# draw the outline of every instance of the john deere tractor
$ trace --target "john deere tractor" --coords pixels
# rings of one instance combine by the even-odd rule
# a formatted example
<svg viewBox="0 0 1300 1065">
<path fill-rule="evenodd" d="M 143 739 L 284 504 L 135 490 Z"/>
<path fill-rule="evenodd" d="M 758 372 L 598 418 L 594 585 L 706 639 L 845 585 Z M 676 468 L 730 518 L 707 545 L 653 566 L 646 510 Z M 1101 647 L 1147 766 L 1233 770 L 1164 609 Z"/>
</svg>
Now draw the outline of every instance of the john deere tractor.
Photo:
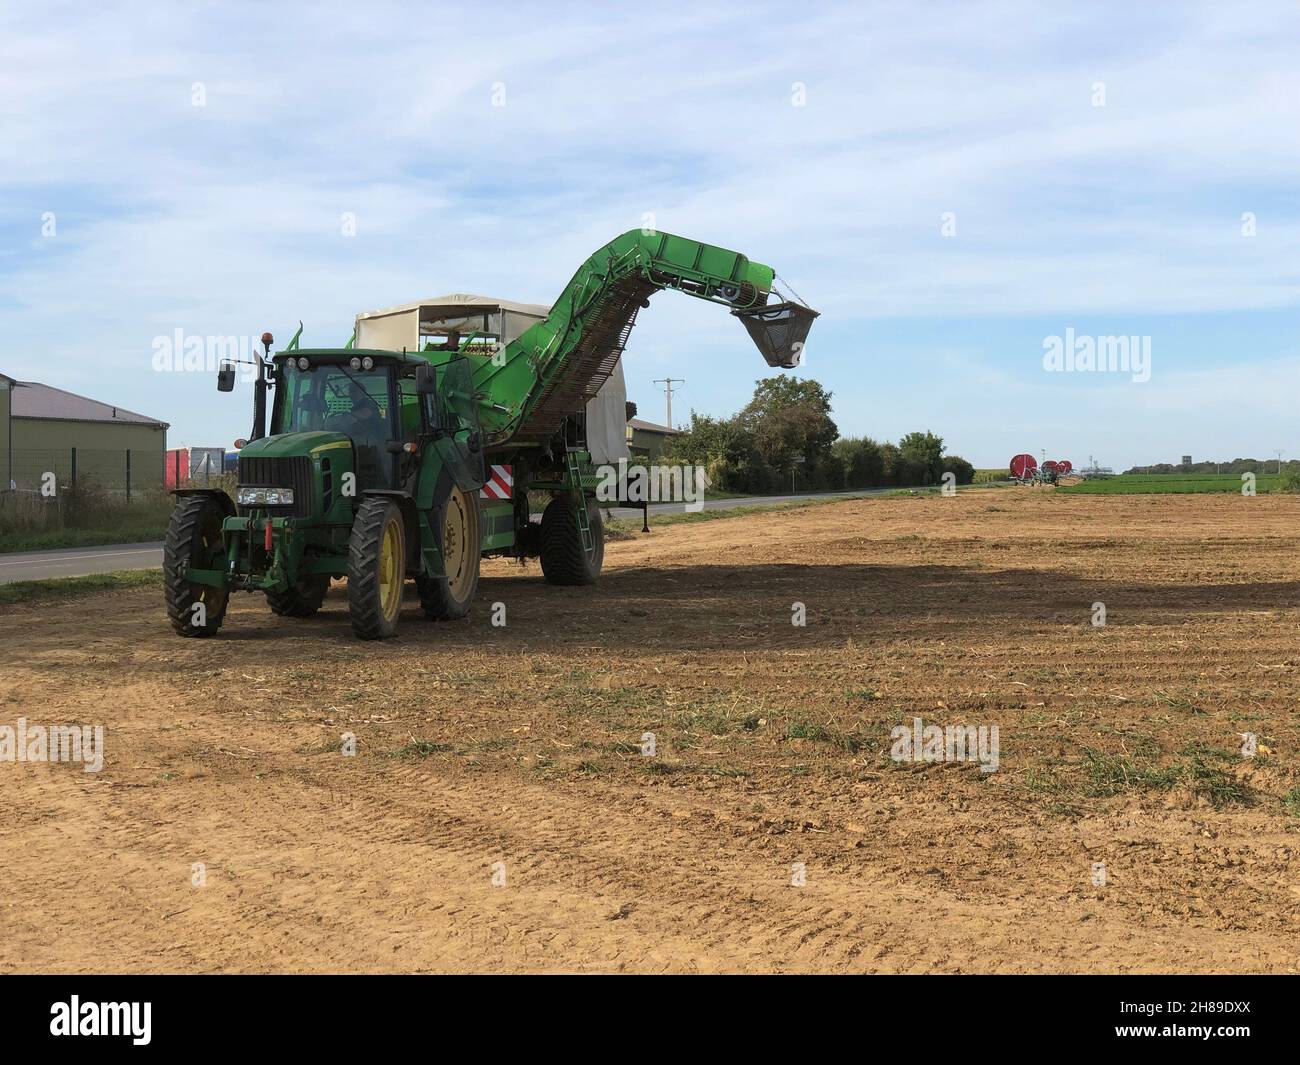
<svg viewBox="0 0 1300 1065">
<path fill-rule="evenodd" d="M 165 546 L 164 579 L 168 613 L 176 633 L 189 637 L 211 636 L 220 629 L 232 591 L 262 592 L 273 613 L 300 619 L 319 611 L 332 579 L 346 578 L 350 625 L 360 639 L 385 638 L 396 632 L 406 580 L 413 579 L 425 615 L 431 619 L 463 618 L 475 597 L 481 555 L 539 557 L 544 578 L 552 584 L 581 585 L 596 581 L 603 561 L 603 529 L 593 497 L 598 465 L 626 454 L 624 401 L 619 361 L 639 310 L 662 288 L 724 305 L 743 323 L 770 366 L 795 367 L 816 312 L 795 301 L 773 299 L 774 270 L 734 252 L 667 234 L 633 230 L 591 255 L 551 307 L 456 294 L 359 315 L 352 336 L 343 348 L 300 348 L 301 327 L 287 348 L 254 356 L 254 428 L 239 450 L 236 499 L 217 489 L 179 488 Z M 529 516 L 529 491 L 551 494 L 538 523 Z M 236 367 L 224 364 L 218 372 L 218 389 L 232 391 Z"/>
</svg>

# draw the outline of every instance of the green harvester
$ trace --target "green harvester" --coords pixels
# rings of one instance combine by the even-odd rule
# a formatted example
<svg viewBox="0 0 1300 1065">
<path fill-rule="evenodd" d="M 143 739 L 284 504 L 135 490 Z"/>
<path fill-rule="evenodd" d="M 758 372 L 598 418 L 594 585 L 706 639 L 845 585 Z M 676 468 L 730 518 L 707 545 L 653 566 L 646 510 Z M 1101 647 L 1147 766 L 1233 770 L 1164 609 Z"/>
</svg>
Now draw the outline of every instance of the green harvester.
<svg viewBox="0 0 1300 1065">
<path fill-rule="evenodd" d="M 544 578 L 555 585 L 587 585 L 597 580 L 603 560 L 603 528 L 593 495 L 598 474 L 595 437 L 609 438 L 610 429 L 593 424 L 600 394 L 617 370 L 637 315 L 657 290 L 672 289 L 727 307 L 744 324 L 769 366 L 797 367 L 815 312 L 797 301 L 773 298 L 774 270 L 731 251 L 665 233 L 632 230 L 590 256 L 550 308 L 459 294 L 364 314 L 345 348 L 300 348 L 301 327 L 287 348 L 254 357 L 254 429 L 239 451 L 236 498 L 215 489 L 179 488 L 164 550 L 164 590 L 171 626 L 183 637 L 205 637 L 219 632 L 232 591 L 262 592 L 276 615 L 306 617 L 320 609 L 332 579 L 346 578 L 351 626 L 360 639 L 386 638 L 396 632 L 406 580 L 413 579 L 426 617 L 447 620 L 466 616 L 477 590 L 481 556 L 539 557 Z M 551 494 L 539 523 L 530 519 L 529 492 Z M 218 389 L 232 391 L 236 367 L 219 369 Z"/>
</svg>

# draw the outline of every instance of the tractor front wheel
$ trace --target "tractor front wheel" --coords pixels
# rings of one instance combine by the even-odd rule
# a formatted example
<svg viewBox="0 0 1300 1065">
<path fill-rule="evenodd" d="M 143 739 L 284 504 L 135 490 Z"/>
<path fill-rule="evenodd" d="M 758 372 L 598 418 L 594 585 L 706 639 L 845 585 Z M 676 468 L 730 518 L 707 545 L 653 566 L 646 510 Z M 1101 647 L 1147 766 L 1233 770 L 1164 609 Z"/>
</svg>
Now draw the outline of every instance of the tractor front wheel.
<svg viewBox="0 0 1300 1065">
<path fill-rule="evenodd" d="M 556 498 L 549 503 L 543 513 L 540 529 L 540 560 L 544 578 L 548 583 L 560 585 L 589 585 L 595 583 L 602 568 L 604 551 L 603 524 L 599 509 L 591 500 L 585 502 L 591 542 L 590 550 L 584 547 L 577 511 L 569 498 Z"/>
<path fill-rule="evenodd" d="M 435 528 L 440 532 L 439 545 L 446 577 L 417 577 L 416 582 L 422 606 L 427 617 L 434 620 L 450 620 L 462 618 L 468 614 L 479 583 L 481 550 L 480 513 L 476 496 L 453 485 L 434 515 Z"/>
<path fill-rule="evenodd" d="M 308 617 L 314 615 L 322 606 L 329 587 L 330 579 L 328 575 L 314 575 L 301 578 L 294 584 L 283 590 L 267 590 L 265 594 L 268 603 L 275 615 L 291 617 Z"/>
<path fill-rule="evenodd" d="M 225 512 L 218 501 L 208 496 L 181 496 L 172 514 L 164 546 L 163 579 L 168 616 L 175 631 L 183 637 L 207 637 L 215 634 L 222 624 L 229 597 L 229 589 L 193 583 L 185 579 L 186 569 L 211 569 L 215 559 L 224 557 L 222 530 Z"/>
<path fill-rule="evenodd" d="M 362 501 L 354 522 L 349 545 L 348 568 L 348 595 L 350 620 L 355 635 L 362 639 L 390 638 L 395 633 L 400 613 L 405 575 L 406 541 L 404 524 L 399 507 L 389 499 L 367 498 Z"/>
</svg>

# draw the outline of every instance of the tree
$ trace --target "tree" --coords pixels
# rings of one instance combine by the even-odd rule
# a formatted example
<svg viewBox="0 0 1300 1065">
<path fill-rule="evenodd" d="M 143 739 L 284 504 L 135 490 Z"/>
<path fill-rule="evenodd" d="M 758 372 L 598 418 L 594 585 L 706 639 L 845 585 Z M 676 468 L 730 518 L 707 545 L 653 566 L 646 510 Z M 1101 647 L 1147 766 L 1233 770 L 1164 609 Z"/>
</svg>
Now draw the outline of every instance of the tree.
<svg viewBox="0 0 1300 1065">
<path fill-rule="evenodd" d="M 955 483 L 960 485 L 973 483 L 975 469 L 972 464 L 959 456 L 947 455 L 942 458 L 942 472 L 955 474 Z"/>
<path fill-rule="evenodd" d="M 787 473 L 802 459 L 805 483 L 823 483 L 831 476 L 831 446 L 838 436 L 838 429 L 830 415 L 831 394 L 815 381 L 782 376 L 758 380 L 752 400 L 736 417 L 740 426 L 752 434 L 755 448 L 771 479 Z"/>
<path fill-rule="evenodd" d="M 881 445 L 871 438 L 841 438 L 832 445 L 832 453 L 836 466 L 835 486 L 853 489 L 880 487 L 887 483 L 885 476 L 885 456 Z"/>
<path fill-rule="evenodd" d="M 930 431 L 908 433 L 899 442 L 899 448 L 903 475 L 907 480 L 900 482 L 906 486 L 934 484 L 940 482 L 943 471 L 943 440 Z"/>
</svg>

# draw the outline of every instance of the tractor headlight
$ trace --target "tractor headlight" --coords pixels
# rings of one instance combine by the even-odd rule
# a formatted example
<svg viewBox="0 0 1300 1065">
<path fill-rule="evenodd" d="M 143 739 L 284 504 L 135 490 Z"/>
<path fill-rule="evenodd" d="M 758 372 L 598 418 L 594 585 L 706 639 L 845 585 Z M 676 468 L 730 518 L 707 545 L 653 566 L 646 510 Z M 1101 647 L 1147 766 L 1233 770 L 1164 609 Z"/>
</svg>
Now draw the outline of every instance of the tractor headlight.
<svg viewBox="0 0 1300 1065">
<path fill-rule="evenodd" d="M 374 366 L 374 361 L 371 357 L 367 356 L 362 358 L 362 368 L 366 371 L 372 370 Z"/>
<path fill-rule="evenodd" d="M 356 357 L 352 357 L 349 361 L 349 367 L 355 371 L 362 369 L 362 362 L 360 358 Z"/>
<path fill-rule="evenodd" d="M 237 491 L 237 500 L 240 506 L 250 507 L 255 506 L 273 506 L 292 505 L 294 501 L 294 489 L 288 488 L 240 487 Z"/>
</svg>

